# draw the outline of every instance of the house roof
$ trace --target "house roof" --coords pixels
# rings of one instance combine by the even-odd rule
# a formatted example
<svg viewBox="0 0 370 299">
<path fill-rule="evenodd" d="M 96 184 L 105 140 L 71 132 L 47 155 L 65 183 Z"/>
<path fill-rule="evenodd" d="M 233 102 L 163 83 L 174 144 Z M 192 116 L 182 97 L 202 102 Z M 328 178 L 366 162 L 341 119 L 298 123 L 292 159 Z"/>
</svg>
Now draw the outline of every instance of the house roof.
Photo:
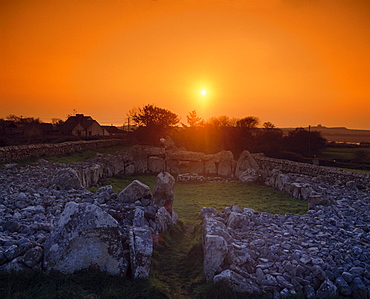
<svg viewBox="0 0 370 299">
<path fill-rule="evenodd" d="M 86 129 L 93 123 L 97 121 L 93 120 L 90 116 L 85 116 L 82 114 L 78 114 L 75 116 L 70 116 L 67 120 L 61 127 L 60 129 L 63 131 L 71 131 L 79 124 L 84 128 L 82 129 Z"/>
</svg>

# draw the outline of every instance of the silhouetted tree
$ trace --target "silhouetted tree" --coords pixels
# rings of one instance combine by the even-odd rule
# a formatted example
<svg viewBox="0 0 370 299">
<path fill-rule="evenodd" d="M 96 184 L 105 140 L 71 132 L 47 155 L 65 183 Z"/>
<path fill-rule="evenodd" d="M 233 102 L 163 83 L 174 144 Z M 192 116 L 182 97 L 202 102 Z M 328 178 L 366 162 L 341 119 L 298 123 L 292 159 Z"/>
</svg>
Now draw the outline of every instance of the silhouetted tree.
<svg viewBox="0 0 370 299">
<path fill-rule="evenodd" d="M 135 124 L 139 126 L 134 133 L 134 137 L 141 143 L 151 144 L 155 145 L 159 144 L 159 139 L 166 136 L 168 133 L 169 129 L 179 123 L 179 118 L 176 114 L 171 112 L 168 110 L 151 105 L 149 104 L 141 108 L 135 108 L 129 111 L 128 116 L 132 119 Z"/>
<path fill-rule="evenodd" d="M 206 126 L 217 128 L 233 127 L 236 125 L 237 119 L 235 118 L 231 118 L 225 115 L 224 115 L 217 117 L 213 117 L 209 118 L 207 122 L 206 121 Z"/>
<path fill-rule="evenodd" d="M 256 117 L 252 116 L 248 116 L 238 120 L 236 123 L 237 126 L 239 127 L 248 129 L 257 128 L 259 124 L 259 119 Z"/>
<path fill-rule="evenodd" d="M 255 146 L 254 150 L 258 152 L 263 152 L 266 156 L 278 158 L 281 154 L 283 150 L 283 130 L 275 128 L 275 125 L 270 122 L 265 122 L 263 125 L 264 128 L 257 131 L 257 134 L 255 140 Z"/>
<path fill-rule="evenodd" d="M 55 128 L 59 128 L 64 122 L 62 119 L 58 118 L 52 118 L 52 124 Z"/>
<path fill-rule="evenodd" d="M 37 123 L 41 123 L 41 122 L 40 118 L 29 117 L 25 117 L 13 115 L 8 115 L 6 118 L 6 120 L 12 121 L 18 124 L 24 124 Z"/>
<path fill-rule="evenodd" d="M 274 129 L 275 127 L 275 125 L 273 123 L 269 122 L 264 122 L 263 124 L 263 128 L 266 129 Z"/>
<path fill-rule="evenodd" d="M 313 131 L 309 132 L 309 131 L 302 128 L 297 128 L 296 130 L 290 131 L 285 139 L 285 144 L 287 151 L 294 152 L 304 156 L 315 155 L 322 149 L 326 146 L 327 140 L 320 135 L 322 134 L 318 131 Z"/>
<path fill-rule="evenodd" d="M 204 122 L 202 118 L 198 117 L 196 111 L 194 110 L 190 112 L 189 111 L 187 117 L 187 121 L 190 127 L 202 127 L 204 124 Z"/>
<path fill-rule="evenodd" d="M 151 105 L 149 104 L 141 108 L 135 108 L 129 111 L 129 115 L 132 119 L 136 125 L 141 126 L 150 127 L 165 128 L 176 125 L 180 122 L 179 118 L 176 114 L 171 112 L 168 110 Z"/>
</svg>

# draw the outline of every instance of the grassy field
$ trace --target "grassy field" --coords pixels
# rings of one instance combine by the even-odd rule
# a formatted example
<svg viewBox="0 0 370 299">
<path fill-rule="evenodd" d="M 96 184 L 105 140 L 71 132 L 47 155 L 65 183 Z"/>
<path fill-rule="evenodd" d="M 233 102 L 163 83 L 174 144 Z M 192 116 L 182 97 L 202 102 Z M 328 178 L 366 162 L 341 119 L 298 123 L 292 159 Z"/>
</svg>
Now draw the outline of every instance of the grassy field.
<svg viewBox="0 0 370 299">
<path fill-rule="evenodd" d="M 366 152 L 369 156 L 370 158 L 370 148 L 361 148 L 361 149 L 354 147 L 337 147 L 339 148 L 333 147 L 326 147 L 322 152 L 320 156 L 330 159 L 337 160 L 344 160 L 351 161 L 355 159 L 355 154 L 360 150 Z"/>
</svg>

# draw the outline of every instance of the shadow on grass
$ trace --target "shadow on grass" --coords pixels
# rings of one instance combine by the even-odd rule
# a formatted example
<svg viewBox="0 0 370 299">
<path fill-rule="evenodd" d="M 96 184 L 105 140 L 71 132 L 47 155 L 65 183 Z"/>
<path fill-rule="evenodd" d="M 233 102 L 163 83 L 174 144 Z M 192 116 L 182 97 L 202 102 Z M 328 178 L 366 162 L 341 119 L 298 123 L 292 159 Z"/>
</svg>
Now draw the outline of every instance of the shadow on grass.
<svg viewBox="0 0 370 299">
<path fill-rule="evenodd" d="M 160 290 L 151 285 L 150 280 L 131 280 L 118 276 L 113 276 L 94 270 L 85 270 L 69 275 L 54 272 L 49 274 L 41 273 L 14 273 L 11 275 L 0 275 L 0 297 L 5 299 L 36 298 L 125 298 L 150 298 L 152 299 L 169 297 Z"/>
</svg>

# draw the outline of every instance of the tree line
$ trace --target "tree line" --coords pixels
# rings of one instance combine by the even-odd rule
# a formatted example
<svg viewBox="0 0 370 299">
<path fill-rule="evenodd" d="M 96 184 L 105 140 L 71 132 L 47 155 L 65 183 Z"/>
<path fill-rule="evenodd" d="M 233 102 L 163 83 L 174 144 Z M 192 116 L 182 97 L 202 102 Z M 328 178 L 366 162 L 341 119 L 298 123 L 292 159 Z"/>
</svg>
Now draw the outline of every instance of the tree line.
<svg viewBox="0 0 370 299">
<path fill-rule="evenodd" d="M 178 147 L 184 147 L 188 150 L 195 151 L 200 151 L 208 153 L 214 153 L 223 150 L 231 150 L 236 157 L 244 150 L 248 150 L 251 152 L 263 152 L 266 156 L 278 158 L 286 158 L 300 161 L 308 157 L 311 158 L 318 154 L 320 150 L 326 146 L 327 140 L 321 136 L 320 131 L 314 131 L 298 128 L 289 132 L 287 136 L 284 136 L 283 131 L 270 122 L 264 122 L 261 127 L 259 117 L 251 116 L 247 116 L 243 118 L 231 118 L 225 115 L 218 117 L 212 117 L 206 121 L 197 115 L 196 110 L 188 112 L 187 119 L 187 124 L 180 123 L 180 118 L 174 113 L 166 109 L 160 108 L 149 104 L 139 108 L 135 108 L 129 111 L 128 115 L 133 121 L 137 125 L 137 129 L 132 133 L 136 141 L 143 144 L 158 145 L 161 137 L 170 136 Z"/>
</svg>

